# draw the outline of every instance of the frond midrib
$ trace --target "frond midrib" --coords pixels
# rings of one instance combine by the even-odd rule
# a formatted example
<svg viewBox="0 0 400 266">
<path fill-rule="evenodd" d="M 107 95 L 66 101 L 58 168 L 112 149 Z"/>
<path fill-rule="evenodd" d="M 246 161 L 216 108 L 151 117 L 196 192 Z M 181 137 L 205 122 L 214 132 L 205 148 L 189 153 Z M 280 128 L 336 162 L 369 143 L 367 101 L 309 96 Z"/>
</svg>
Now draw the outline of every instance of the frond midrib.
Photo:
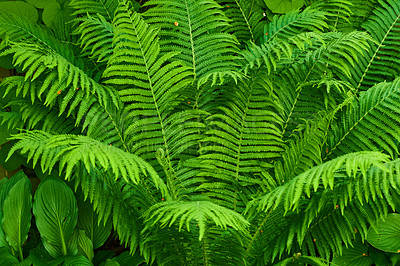
<svg viewBox="0 0 400 266">
<path fill-rule="evenodd" d="M 357 92 L 361 86 L 364 79 L 367 74 L 369 69 L 371 66 L 377 55 L 377 54 L 383 45 L 392 29 L 395 25 L 400 19 L 400 12 L 399 14 L 387 31 L 382 40 L 377 47 L 375 51 L 363 73 L 363 74 L 360 79 L 356 88 Z"/>
<path fill-rule="evenodd" d="M 373 111 L 378 106 L 388 98 L 392 96 L 394 94 L 400 91 L 398 90 L 400 89 L 396 89 L 391 92 L 391 93 L 387 95 L 378 102 L 373 106 L 361 117 L 354 124 L 344 135 L 335 145 L 324 158 L 323 161 L 327 160 L 328 158 L 332 153 L 341 143 L 350 133 L 365 117 L 369 115 L 369 113 Z"/>
</svg>

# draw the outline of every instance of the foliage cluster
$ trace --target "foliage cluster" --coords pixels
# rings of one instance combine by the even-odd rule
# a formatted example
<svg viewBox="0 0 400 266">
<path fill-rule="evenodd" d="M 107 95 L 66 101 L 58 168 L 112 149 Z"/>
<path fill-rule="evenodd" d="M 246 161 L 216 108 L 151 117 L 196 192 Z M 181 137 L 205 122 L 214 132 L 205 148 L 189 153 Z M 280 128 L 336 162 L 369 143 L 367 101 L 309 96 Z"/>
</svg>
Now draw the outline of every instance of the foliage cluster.
<svg viewBox="0 0 400 266">
<path fill-rule="evenodd" d="M 300 4 L 287 13 L 267 18 L 265 1 L 250 0 L 152 0 L 139 3 L 129 0 L 90 0 L 50 1 L 66 8 L 68 14 L 46 24 L 46 6 L 39 6 L 40 0 L 29 0 L 40 10 L 42 22 L 33 21 L 21 16 L 0 12 L 1 57 L 12 57 L 12 64 L 21 74 L 5 78 L 1 83 L 0 115 L 2 126 L 0 159 L 6 163 L 20 161 L 25 171 L 0 181 L 0 264 L 39 265 L 280 265 L 396 265 L 400 248 L 398 218 L 400 199 L 400 53 L 400 0 L 317 0 Z M 106 245 L 115 238 L 122 244 L 122 250 L 115 252 Z M 296 2 L 281 0 L 270 3 Z"/>
</svg>

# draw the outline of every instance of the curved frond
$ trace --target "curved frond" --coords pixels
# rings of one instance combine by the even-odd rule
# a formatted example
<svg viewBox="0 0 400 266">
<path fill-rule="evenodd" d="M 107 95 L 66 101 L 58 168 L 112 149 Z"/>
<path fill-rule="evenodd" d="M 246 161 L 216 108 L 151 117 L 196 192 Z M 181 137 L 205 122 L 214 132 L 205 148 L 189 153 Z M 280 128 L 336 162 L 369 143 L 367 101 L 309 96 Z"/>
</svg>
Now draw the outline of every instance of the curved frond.
<svg viewBox="0 0 400 266">
<path fill-rule="evenodd" d="M 266 26 L 264 30 L 263 43 L 267 43 L 270 42 L 276 38 L 279 39 L 288 39 L 298 34 L 306 32 L 316 32 L 316 33 L 324 31 L 324 29 L 328 28 L 328 24 L 325 22 L 326 18 L 327 12 L 318 9 L 311 6 L 302 11 L 298 10 L 289 12 L 283 15 L 279 16 L 274 16 L 273 20 Z"/>
<path fill-rule="evenodd" d="M 114 35 L 112 24 L 106 20 L 103 16 L 99 15 L 96 17 L 88 16 L 80 18 L 80 22 L 74 33 L 75 34 L 80 35 L 80 41 L 83 53 L 86 54 L 94 59 L 98 62 L 107 62 L 112 54 L 112 47 L 113 33 Z"/>
<path fill-rule="evenodd" d="M 196 225 L 199 227 L 199 240 L 202 240 L 206 230 L 207 219 L 218 226 L 227 229 L 227 227 L 231 227 L 236 230 L 245 232 L 248 225 L 248 222 L 239 214 L 231 210 L 208 201 L 192 201 L 188 202 L 182 201 L 170 202 L 160 203 L 153 206 L 147 211 L 146 216 L 147 222 L 153 225 L 156 223 L 161 223 L 161 226 L 170 226 L 175 222 L 179 223 L 179 229 L 185 226 L 187 230 Z"/>
<path fill-rule="evenodd" d="M 260 197 L 259 208 L 263 210 L 275 209 L 281 204 L 283 204 L 286 212 L 297 209 L 304 195 L 310 196 L 312 191 L 316 192 L 321 187 L 326 188 L 333 189 L 336 183 L 335 173 L 340 169 L 344 168 L 348 177 L 354 176 L 360 171 L 365 178 L 367 170 L 372 166 L 378 166 L 383 167 L 383 163 L 388 161 L 388 156 L 378 152 L 359 152 L 357 153 L 350 153 L 324 163 L 314 167 L 309 170 L 304 172 L 282 185 L 271 191 L 265 195 Z"/>
<path fill-rule="evenodd" d="M 20 133 L 11 138 L 18 141 L 10 151 L 9 158 L 16 150 L 21 150 L 22 154 L 28 153 L 28 161 L 32 159 L 34 167 L 40 159 L 43 172 L 47 171 L 51 172 L 55 164 L 59 162 L 59 168 L 61 173 L 65 167 L 65 178 L 69 178 L 74 170 L 82 162 L 88 173 L 92 167 L 102 167 L 104 170 L 111 169 L 115 176 L 115 179 L 122 178 L 127 182 L 131 181 L 136 184 L 139 183 L 141 176 L 148 176 L 157 182 L 158 176 L 151 166 L 138 156 L 123 151 L 85 136 L 73 135 L 52 135 L 48 133 L 39 131 L 33 131 L 25 133 Z M 53 151 L 57 151 L 55 155 Z"/>
</svg>

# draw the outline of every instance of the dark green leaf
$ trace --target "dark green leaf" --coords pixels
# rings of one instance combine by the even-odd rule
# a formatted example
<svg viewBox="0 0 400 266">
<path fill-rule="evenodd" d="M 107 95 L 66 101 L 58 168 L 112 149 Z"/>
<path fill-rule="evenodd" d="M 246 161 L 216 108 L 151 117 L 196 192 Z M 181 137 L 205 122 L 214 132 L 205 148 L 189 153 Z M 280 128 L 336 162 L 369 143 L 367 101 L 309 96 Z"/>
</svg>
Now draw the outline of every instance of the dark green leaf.
<svg viewBox="0 0 400 266">
<path fill-rule="evenodd" d="M 33 207 L 33 211 L 36 218 L 36 224 L 42 238 L 47 251 L 54 257 L 68 254 L 67 243 L 71 236 L 77 224 L 77 212 L 78 212 L 76 200 L 72 191 L 65 183 L 57 179 L 48 179 L 39 185 L 35 195 L 35 201 Z"/>
<path fill-rule="evenodd" d="M 19 252 L 21 258 L 23 257 L 22 252 L 22 246 L 28 237 L 28 233 L 31 225 L 31 211 L 32 205 L 31 184 L 28 178 L 26 176 L 17 183 L 11 188 L 9 193 L 4 202 L 3 209 L 2 229 L 6 237 L 6 239 L 9 244 L 15 251 Z"/>
</svg>

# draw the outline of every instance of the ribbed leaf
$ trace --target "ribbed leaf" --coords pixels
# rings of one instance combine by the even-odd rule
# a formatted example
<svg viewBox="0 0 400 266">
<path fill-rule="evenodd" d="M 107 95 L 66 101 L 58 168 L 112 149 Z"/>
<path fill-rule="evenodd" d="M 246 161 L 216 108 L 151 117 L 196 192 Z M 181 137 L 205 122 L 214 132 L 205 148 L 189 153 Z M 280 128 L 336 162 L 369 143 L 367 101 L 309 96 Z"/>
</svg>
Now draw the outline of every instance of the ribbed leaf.
<svg viewBox="0 0 400 266">
<path fill-rule="evenodd" d="M 85 256 L 86 256 L 91 262 L 94 256 L 94 248 L 93 243 L 89 237 L 86 234 L 84 230 L 79 230 L 78 243 L 78 247 L 79 253 Z"/>
<path fill-rule="evenodd" d="M 3 209 L 2 229 L 9 244 L 19 255 L 21 260 L 23 259 L 22 246 L 27 239 L 29 230 L 31 225 L 32 191 L 31 184 L 28 178 L 25 176 L 13 186 L 10 191 L 4 202 Z"/>
<path fill-rule="evenodd" d="M 67 243 L 71 236 L 76 226 L 77 222 L 78 210 L 76 200 L 72 191 L 65 183 L 57 179 L 48 179 L 40 184 L 35 194 L 35 199 L 33 207 L 33 211 L 36 219 L 36 224 L 48 252 L 54 257 L 63 255 L 67 255 L 69 251 L 67 247 Z"/>
<path fill-rule="evenodd" d="M 79 210 L 78 217 L 78 228 L 82 229 L 87 235 L 89 239 L 92 243 L 93 248 L 96 249 L 102 246 L 106 241 L 111 233 L 112 225 L 111 220 L 107 219 L 105 223 L 101 222 L 98 215 L 94 211 L 92 204 L 90 204 L 88 200 L 84 201 L 80 198 L 78 201 L 78 206 Z"/>
</svg>

